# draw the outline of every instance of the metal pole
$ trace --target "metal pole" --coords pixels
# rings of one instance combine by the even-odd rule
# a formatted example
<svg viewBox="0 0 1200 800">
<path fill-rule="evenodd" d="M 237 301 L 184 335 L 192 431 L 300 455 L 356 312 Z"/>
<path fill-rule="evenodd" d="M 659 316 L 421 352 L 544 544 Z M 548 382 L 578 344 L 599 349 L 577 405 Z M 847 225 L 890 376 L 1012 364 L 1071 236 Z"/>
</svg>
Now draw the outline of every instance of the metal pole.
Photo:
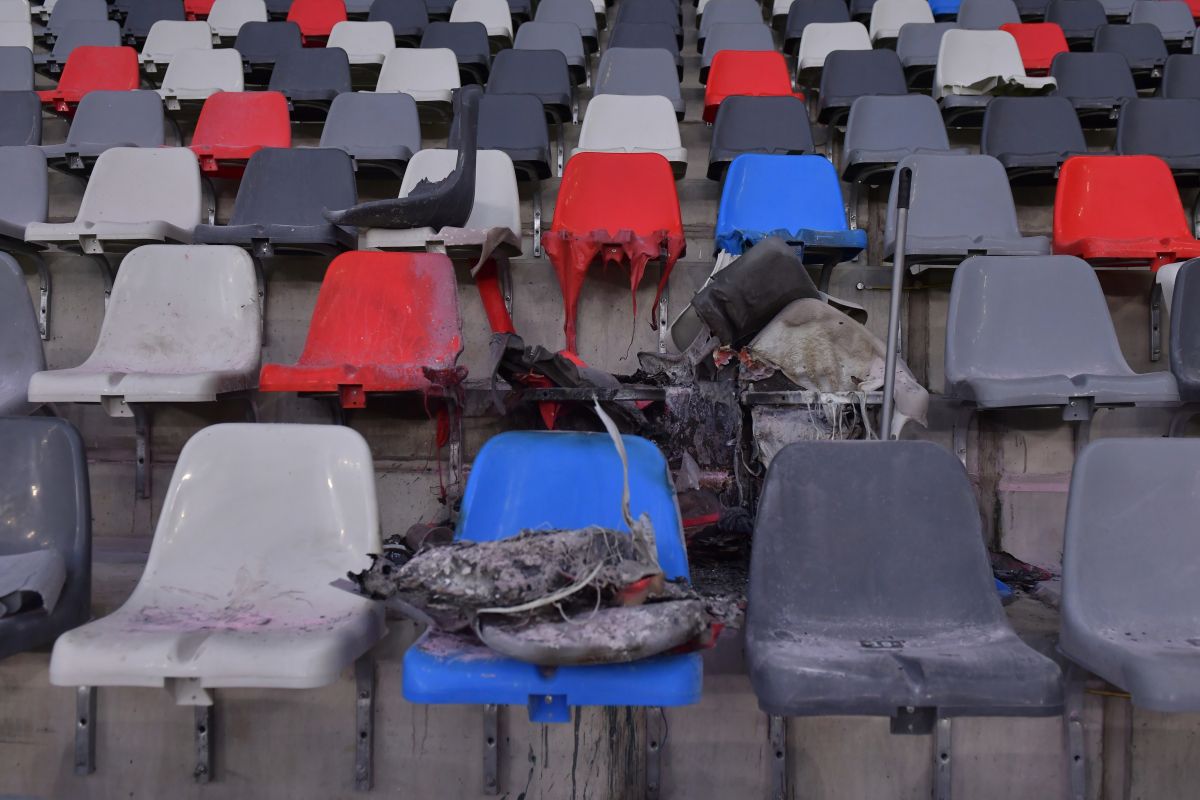
<svg viewBox="0 0 1200 800">
<path fill-rule="evenodd" d="M 905 252 L 911 182 L 911 168 L 901 169 L 896 177 L 899 182 L 897 197 L 896 237 L 893 264 L 884 384 L 882 418 L 881 422 L 882 434 L 881 438 L 886 441 L 891 439 L 897 356 L 903 282 L 906 263 Z"/>
</svg>

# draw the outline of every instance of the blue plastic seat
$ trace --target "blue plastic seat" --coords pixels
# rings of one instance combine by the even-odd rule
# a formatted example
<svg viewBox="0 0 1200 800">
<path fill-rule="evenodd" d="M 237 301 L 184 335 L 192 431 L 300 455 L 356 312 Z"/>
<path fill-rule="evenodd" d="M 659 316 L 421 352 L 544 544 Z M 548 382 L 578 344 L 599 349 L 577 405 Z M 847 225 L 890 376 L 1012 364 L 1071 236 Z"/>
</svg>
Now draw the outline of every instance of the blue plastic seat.
<svg viewBox="0 0 1200 800">
<path fill-rule="evenodd" d="M 930 7 L 936 19 L 946 19 L 957 18 L 961 0 L 930 0 Z"/>
<path fill-rule="evenodd" d="M 725 180 L 716 227 L 716 249 L 738 254 L 765 237 L 778 236 L 803 247 L 802 257 L 806 263 L 833 264 L 853 258 L 868 245 L 865 230 L 849 230 L 839 180 L 835 167 L 824 156 L 743 154 L 733 160 Z"/>
<path fill-rule="evenodd" d="M 532 722 L 569 722 L 571 706 L 676 706 L 697 703 L 701 693 L 702 663 L 699 653 L 659 656 L 630 663 L 563 667 L 551 670 L 500 656 L 481 645 L 465 644 L 449 652 L 441 639 L 436 649 L 426 649 L 428 632 L 404 654 L 403 691 L 406 700 L 417 703 L 527 705 Z M 625 529 L 621 513 L 622 474 L 620 460 L 609 436 L 602 434 L 552 432 L 506 432 L 490 439 L 479 452 L 468 478 L 456 538 L 469 541 L 494 541 L 530 528 L 575 528 L 591 525 Z M 640 437 L 624 436 L 628 456 L 632 515 L 648 514 L 654 527 L 660 564 L 667 578 L 689 577 L 681 524 L 665 459 L 655 445 Z"/>
</svg>

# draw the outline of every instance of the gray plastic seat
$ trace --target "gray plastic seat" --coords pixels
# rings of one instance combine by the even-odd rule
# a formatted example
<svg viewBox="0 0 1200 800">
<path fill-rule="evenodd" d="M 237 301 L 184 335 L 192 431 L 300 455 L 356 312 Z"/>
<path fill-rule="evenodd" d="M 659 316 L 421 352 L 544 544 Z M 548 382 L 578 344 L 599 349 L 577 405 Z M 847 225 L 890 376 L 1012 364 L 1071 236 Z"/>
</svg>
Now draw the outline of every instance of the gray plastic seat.
<svg viewBox="0 0 1200 800">
<path fill-rule="evenodd" d="M 271 74 L 268 90 L 281 92 L 287 98 L 295 120 L 300 116 L 314 116 L 324 119 L 330 105 L 338 94 L 351 91 L 351 75 L 347 54 L 339 48 L 303 48 L 289 49 L 279 55 Z M 307 115 L 297 114 L 302 108 Z"/>
<path fill-rule="evenodd" d="M 942 22 L 938 23 L 906 23 L 900 29 L 896 44 L 896 50 L 906 74 L 909 86 L 918 89 L 929 88 L 932 84 L 942 37 L 948 31 L 957 28 L 955 23 Z"/>
<path fill-rule="evenodd" d="M 795 97 L 781 96 L 730 96 L 722 102 L 717 112 L 712 131 L 707 178 L 722 181 L 730 164 L 736 157 L 745 153 L 760 153 L 780 155 L 812 154 L 816 152 L 806 107 L 803 101 Z"/>
<path fill-rule="evenodd" d="M 89 172 L 97 159 L 102 153 L 114 147 L 164 147 L 164 114 L 161 100 L 155 91 L 93 91 L 84 96 L 80 102 L 64 143 L 42 147 L 50 167 L 71 172 Z"/>
<path fill-rule="evenodd" d="M 1200 56 L 1183 54 L 1174 54 L 1169 57 L 1163 72 L 1163 76 L 1158 92 L 1160 96 L 1167 98 L 1177 98 L 1200 99 Z"/>
<path fill-rule="evenodd" d="M 699 79 L 702 84 L 706 83 L 710 65 L 716 53 L 722 50 L 755 51 L 773 51 L 775 47 L 771 28 L 760 22 L 748 24 L 742 23 L 724 23 L 716 24 L 710 28 L 702 52 L 702 56 Z"/>
<path fill-rule="evenodd" d="M 912 94 L 892 97 L 859 97 L 852 105 L 846 126 L 846 135 L 840 155 L 840 171 L 844 181 L 875 186 L 888 184 L 898 163 L 913 153 L 950 151 L 948 137 L 936 102 L 929 96 Z"/>
<path fill-rule="evenodd" d="M 619 7 L 616 15 L 614 24 L 665 24 L 670 26 L 676 38 L 676 46 L 681 49 L 683 45 L 683 34 L 680 9 L 675 3 L 658 0 L 651 0 L 651 2 L 624 2 Z"/>
<path fill-rule="evenodd" d="M 177 52 L 170 61 L 158 92 L 168 111 L 181 111 L 188 107 L 197 108 L 210 96 L 219 92 L 242 92 L 244 88 L 244 72 L 240 54 L 230 48 L 216 49 L 188 49 Z"/>
<path fill-rule="evenodd" d="M 1200 142 L 1195 134 L 1200 130 L 1200 99 L 1165 98 L 1134 99 L 1124 106 L 1117 129 L 1116 150 L 1119 155 L 1152 155 L 1164 160 L 1178 179 L 1185 178 L 1192 185 L 1200 178 Z"/>
<path fill-rule="evenodd" d="M 357 232 L 352 228 L 335 225 L 325 219 L 324 210 L 347 209 L 357 203 L 353 164 L 345 150 L 331 148 L 263 148 L 250 158 L 241 182 L 228 225 L 199 225 L 193 238 L 196 243 L 236 245 L 248 249 L 261 256 L 294 253 L 334 254 L 342 250 L 355 248 Z"/>
<path fill-rule="evenodd" d="M 1020 23 L 1021 17 L 1015 3 L 1010 0 L 961 0 L 956 20 L 958 27 L 966 29 L 989 30 L 998 29 L 1005 24 L 1015 24 Z"/>
<path fill-rule="evenodd" d="M 1200 310 L 1200 259 L 1192 259 L 1179 265 L 1174 280 L 1173 295 L 1170 299 L 1170 346 L 1169 350 L 1170 368 L 1176 379 L 1181 400 L 1188 403 L 1200 403 Z"/>
<path fill-rule="evenodd" d="M 999 160 L 984 155 L 916 154 L 907 157 L 899 163 L 898 169 L 912 168 L 911 199 L 906 246 L 909 264 L 919 269 L 919 265 L 935 263 L 954 264 L 971 255 L 1041 255 L 1050 253 L 1051 243 L 1046 236 L 1024 237 L 1020 231 L 1007 175 Z M 889 200 L 885 236 L 884 257 L 889 260 L 894 255 L 897 181 L 893 180 Z"/>
<path fill-rule="evenodd" d="M 34 67 L 33 56 L 29 48 L 14 46 L 0 46 L 0 91 L 32 91 L 34 86 Z"/>
<path fill-rule="evenodd" d="M 1172 404 L 1178 401 L 1176 382 L 1170 372 L 1134 374 L 1122 354 L 1104 294 L 1092 267 L 1075 256 L 1047 256 L 1032 258 L 971 258 L 961 264 L 955 273 L 949 301 L 945 351 L 945 395 L 981 408 L 1066 406 L 1075 398 L 1087 398 L 1099 406 Z"/>
<path fill-rule="evenodd" d="M 477 148 L 481 150 L 501 150 L 511 158 L 518 179 L 536 181 L 551 177 L 551 160 L 548 129 L 542 105 L 535 96 L 525 94 L 486 94 L 479 98 Z M 448 147 L 456 150 L 461 144 L 462 132 L 456 115 L 449 134 Z"/>
<path fill-rule="evenodd" d="M 772 17 L 772 25 L 784 34 L 784 52 L 794 53 L 799 44 L 805 27 L 812 23 L 835 23 L 852 21 L 846 2 L 839 0 L 795 0 L 787 3 L 775 2 Z"/>
<path fill-rule="evenodd" d="M 533 22 L 571 23 L 577 26 L 588 54 L 598 52 L 598 29 L 593 6 L 590 0 L 542 0 L 538 3 Z"/>
<path fill-rule="evenodd" d="M 1110 127 L 1114 125 L 1124 104 L 1137 96 L 1137 89 L 1127 61 L 1120 53 L 1059 53 L 1052 61 L 1050 75 L 1056 79 L 1057 85 L 1053 94 L 1070 100 L 1084 127 Z"/>
<path fill-rule="evenodd" d="M 66 24 L 58 35 L 50 52 L 37 53 L 33 57 L 34 66 L 40 71 L 50 75 L 60 74 L 71 52 L 78 46 L 97 46 L 114 47 L 122 45 L 120 25 L 112 20 L 96 20 L 90 19 L 73 21 Z"/>
<path fill-rule="evenodd" d="M 391 23 L 397 46 L 419 47 L 420 39 L 429 23 L 429 19 L 425 3 L 421 0 L 373 0 L 367 17 L 367 21 Z"/>
<path fill-rule="evenodd" d="M 0 146 L 38 145 L 41 141 L 42 131 L 42 108 L 41 101 L 37 93 L 32 91 L 0 91 Z"/>
<path fill-rule="evenodd" d="M 542 103 L 547 120 L 557 124 L 562 124 L 572 119 L 572 88 L 568 65 L 561 52 L 554 50 L 527 50 L 505 49 L 496 54 L 486 89 L 486 94 L 525 94 L 534 96 Z"/>
<path fill-rule="evenodd" d="M 682 81 L 683 73 L 682 58 L 674 30 L 668 23 L 638 23 L 626 22 L 615 24 L 609 32 L 608 47 L 662 49 L 670 52 L 675 60 L 679 77 Z"/>
<path fill-rule="evenodd" d="M 0 618 L 0 658 L 51 644 L 59 635 L 86 622 L 91 614 L 91 515 L 87 463 L 81 437 L 69 422 L 54 417 L 0 418 L 0 450 L 6 456 L 0 464 L 0 505 L 6 512 L 0 519 L 0 560 L 9 561 L 18 557 L 48 559 L 62 569 L 62 578 L 52 610 L 47 611 L 45 605 Z"/>
<path fill-rule="evenodd" d="M 1061 97 L 1009 98 L 993 99 L 985 115 L 981 138 L 981 153 L 994 157 L 1001 163 L 1014 183 L 1055 183 L 1060 165 L 1071 155 L 1087 154 L 1088 149 L 1081 125 L 1069 100 Z"/>
<path fill-rule="evenodd" d="M 548 23 L 533 21 L 522 24 L 518 29 L 514 43 L 514 50 L 556 50 L 562 53 L 567 63 L 573 85 L 582 85 L 587 81 L 588 69 L 588 59 L 578 27 L 571 23 Z"/>
<path fill-rule="evenodd" d="M 0 184 L 0 248 L 8 251 L 39 250 L 41 246 L 25 244 L 26 227 L 32 223 L 45 223 L 48 214 L 49 182 L 46 161 L 41 149 L 35 146 L 0 147 L 0 173 L 6 177 Z"/>
<path fill-rule="evenodd" d="M 852 20 L 861 22 L 868 23 L 877 0 L 850 0 L 849 7 Z"/>
<path fill-rule="evenodd" d="M 1171 49 L 1182 50 L 1190 50 L 1195 36 L 1196 25 L 1188 4 L 1179 0 L 1135 0 L 1128 22 L 1134 24 L 1148 23 L 1158 28 L 1164 40 Z"/>
<path fill-rule="evenodd" d="M 716 25 L 732 24 L 761 24 L 763 20 L 761 5 L 755 0 L 721 0 L 709 4 L 699 25 L 698 32 L 697 47 L 700 52 L 704 52 L 706 40 Z"/>
<path fill-rule="evenodd" d="M 1195 439 L 1103 439 L 1087 445 L 1076 460 L 1071 481 L 1064 538 L 1060 647 L 1064 655 L 1130 695 L 1134 708 L 1163 712 L 1195 712 L 1200 710 L 1200 655 L 1195 634 L 1195 610 L 1200 599 L 1200 586 L 1192 579 L 1200 548 L 1194 525 L 1200 510 L 1194 479 L 1200 464 L 1200 442 Z"/>
<path fill-rule="evenodd" d="M 683 119 L 685 106 L 673 60 L 667 51 L 635 48 L 609 48 L 602 55 L 594 83 L 593 94 L 662 95 L 671 101 L 678 119 Z"/>
<path fill-rule="evenodd" d="M 907 94 L 907 86 L 902 66 L 895 52 L 887 49 L 834 51 L 828 55 L 822 72 L 817 107 L 818 121 L 823 124 L 838 126 L 844 124 L 855 99 L 867 96 L 897 96 Z"/>
<path fill-rule="evenodd" d="M 351 155 L 357 172 L 384 170 L 396 176 L 402 176 L 406 165 L 412 154 L 421 149 L 421 132 L 417 104 L 410 95 L 400 93 L 348 92 L 337 95 L 330 107 L 322 132 L 319 147 L 341 149 Z"/>
<path fill-rule="evenodd" d="M 28 383 L 31 375 L 46 368 L 37 319 L 22 270 L 13 257 L 6 253 L 0 253 L 0 417 L 25 414 L 36 409 L 27 399 Z"/>
<path fill-rule="evenodd" d="M 753 539 L 746 620 L 747 669 L 761 708 L 768 714 L 784 716 L 835 715 L 910 717 L 917 708 L 937 717 L 1002 715 L 1037 716 L 1058 714 L 1062 705 L 1059 667 L 1021 641 L 1011 627 L 998 598 L 984 545 L 975 495 L 964 468 L 947 449 L 928 441 L 798 442 L 784 447 L 772 460 L 764 483 Z"/>
<path fill-rule="evenodd" d="M 1049 0 L 1015 0 L 1015 4 L 1023 21 L 1032 22 L 1040 22 L 1044 20 L 1045 11 L 1048 4 Z"/>
<path fill-rule="evenodd" d="M 276 63 L 285 52 L 302 49 L 302 40 L 299 25 L 293 22 L 279 21 L 275 22 L 246 22 L 239 31 L 233 46 L 242 57 L 245 74 L 246 84 L 263 85 L 268 83 Z"/>
<path fill-rule="evenodd" d="M 1093 44 L 1093 50 L 1098 53 L 1117 53 L 1125 57 L 1136 84 L 1140 87 L 1153 87 L 1157 85 L 1168 57 L 1168 51 L 1159 31 L 1156 27 L 1147 23 L 1118 25 L 1104 25 L 1097 31 Z"/>
<path fill-rule="evenodd" d="M 122 31 L 127 43 L 134 45 L 144 42 L 155 22 L 167 20 L 174 21 L 185 21 L 186 17 L 182 0 L 128 0 L 127 5 L 128 11 L 122 24 Z"/>
<path fill-rule="evenodd" d="M 106 21 L 109 17 L 108 5 L 104 0 L 59 0 L 50 14 L 43 33 L 43 38 L 51 45 L 70 23 L 84 20 L 95 21 Z"/>
<path fill-rule="evenodd" d="M 1074 49 L 1081 48 L 1086 49 L 1099 28 L 1107 24 L 1108 19 L 1104 6 L 1097 0 L 1052 0 L 1047 4 L 1044 21 L 1057 24 L 1061 27 L 1070 46 Z"/>
<path fill-rule="evenodd" d="M 1133 8 L 1134 0 L 1100 0 L 1108 17 L 1115 22 L 1123 22 L 1127 20 Z"/>
<path fill-rule="evenodd" d="M 486 84 L 490 67 L 491 51 L 486 28 L 481 22 L 444 22 L 439 21 L 428 24 L 421 40 L 421 49 L 448 49 L 454 52 L 460 70 L 460 81 L 465 85 L 473 83 L 482 85 Z"/>
</svg>

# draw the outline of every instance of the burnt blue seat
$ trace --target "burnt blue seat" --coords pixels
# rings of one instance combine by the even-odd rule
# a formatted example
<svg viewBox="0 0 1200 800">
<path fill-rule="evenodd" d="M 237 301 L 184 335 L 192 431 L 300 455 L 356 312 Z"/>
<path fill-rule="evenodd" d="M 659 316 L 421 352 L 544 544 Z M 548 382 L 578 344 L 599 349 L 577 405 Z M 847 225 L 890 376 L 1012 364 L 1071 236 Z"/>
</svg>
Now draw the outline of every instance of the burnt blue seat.
<svg viewBox="0 0 1200 800">
<path fill-rule="evenodd" d="M 234 47 L 242 57 L 246 84 L 255 85 L 266 85 L 269 81 L 274 67 L 281 56 L 290 50 L 299 50 L 302 46 L 302 38 L 299 26 L 293 22 L 283 21 L 263 22 L 255 21 L 245 23 L 241 28 L 234 43 Z"/>
<path fill-rule="evenodd" d="M 1162 79 L 1158 92 L 1161 97 L 1170 98 L 1179 98 L 1200 99 L 1200 56 L 1183 54 L 1173 54 L 1168 59 L 1164 68 Z"/>
<path fill-rule="evenodd" d="M 852 184 L 861 183 L 871 186 L 888 184 L 897 165 L 903 158 L 914 153 L 947 151 L 951 148 L 936 101 L 925 95 L 910 94 L 892 97 L 859 97 L 852 105 L 846 126 L 846 135 L 840 155 L 840 167 L 842 179 Z"/>
<path fill-rule="evenodd" d="M 1170 368 L 1176 379 L 1181 400 L 1188 403 L 1200 403 L 1200 299 L 1200 260 L 1193 259 L 1178 265 L 1171 292 L 1172 296 L 1167 298 L 1170 304 L 1170 343 L 1169 352 Z M 1165 268 L 1159 270 L 1159 276 L 1166 272 Z"/>
<path fill-rule="evenodd" d="M 319 146 L 323 148 L 338 148 L 350 154 L 357 172 L 382 170 L 397 176 L 402 176 L 407 162 L 421 147 L 421 132 L 417 105 L 412 96 L 402 93 L 348 92 L 336 96 L 331 106 L 323 128 Z"/>
<path fill-rule="evenodd" d="M 89 172 L 97 159 L 103 152 L 114 147 L 161 147 L 165 144 L 163 107 L 159 95 L 152 91 L 141 90 L 137 91 L 98 91 L 87 93 L 80 102 L 64 143 L 42 147 L 50 167 L 70 172 Z"/>
<path fill-rule="evenodd" d="M 1044 18 L 1045 22 L 1059 24 L 1072 49 L 1088 49 L 1099 28 L 1107 24 L 1108 20 L 1104 6 L 1097 0 L 1052 0 L 1047 4 Z"/>
<path fill-rule="evenodd" d="M 1049 256 L 1029 258 L 971 258 L 961 264 L 955 273 L 950 296 L 946 330 L 945 367 L 945 395 L 979 408 L 1067 406 L 1075 399 L 1083 398 L 1098 406 L 1175 404 L 1179 398 L 1176 383 L 1170 372 L 1134 373 L 1123 356 L 1103 291 L 1092 267 L 1075 256 Z"/>
<path fill-rule="evenodd" d="M 683 76 L 682 58 L 674 29 L 668 23 L 640 23 L 627 22 L 614 25 L 609 33 L 607 47 L 662 49 L 672 54 L 681 80 Z"/>
<path fill-rule="evenodd" d="M 357 203 L 353 166 L 349 155 L 339 148 L 263 148 L 250 158 L 240 185 L 232 214 L 227 225 L 199 225 L 193 239 L 198 244 L 238 245 L 262 256 L 292 253 L 334 254 L 344 249 L 355 249 L 356 230 L 329 223 L 323 211 L 349 208 Z"/>
<path fill-rule="evenodd" d="M 834 51 L 827 56 L 821 77 L 817 108 L 818 121 L 823 124 L 838 126 L 843 125 L 855 100 L 867 96 L 898 96 L 907 94 L 907 86 L 903 68 L 895 52 L 886 49 Z"/>
<path fill-rule="evenodd" d="M 34 87 L 34 67 L 33 56 L 29 48 L 21 46 L 0 46 L 0 91 L 32 91 Z"/>
<path fill-rule="evenodd" d="M 1054 183 L 1060 166 L 1069 156 L 1088 153 L 1087 144 L 1078 118 L 1070 101 L 1062 97 L 997 98 L 990 103 L 984 117 L 980 152 L 995 158 L 1003 165 L 1013 183 Z"/>
<path fill-rule="evenodd" d="M 15 259 L 7 253 L 0 253 L 0 417 L 28 414 L 37 407 L 28 402 L 28 383 L 32 375 L 45 369 L 45 362 L 37 317 L 26 284 L 24 274 Z"/>
<path fill-rule="evenodd" d="M 429 23 L 426 5 L 422 0 L 373 0 L 366 20 L 374 22 L 387 22 L 391 24 L 397 46 L 419 47 L 421 37 Z"/>
<path fill-rule="evenodd" d="M 1053 94 L 1070 99 L 1083 125 L 1090 128 L 1110 127 L 1115 124 L 1125 103 L 1137 96 L 1137 88 L 1126 59 L 1120 53 L 1060 53 L 1052 62 L 1050 74 L 1058 82 Z"/>
<path fill-rule="evenodd" d="M 60 74 L 71 52 L 78 46 L 92 46 L 115 47 L 122 44 L 120 26 L 116 21 L 88 19 L 72 21 L 66 24 L 59 33 L 50 52 L 33 54 L 33 62 L 37 70 L 51 76 Z"/>
<path fill-rule="evenodd" d="M 1185 179 L 1190 184 L 1195 184 L 1200 177 L 1200 144 L 1195 135 L 1200 128 L 1200 99 L 1149 98 L 1131 100 L 1123 109 L 1117 130 L 1116 150 L 1119 155 L 1153 155 L 1165 161 L 1178 180 Z"/>
<path fill-rule="evenodd" d="M 519 180 L 539 180 L 551 177 L 549 137 L 544 109 L 536 96 L 525 94 L 489 94 L 480 97 L 478 122 L 477 147 L 481 150 L 501 150 L 510 157 Z M 460 118 L 456 116 L 449 135 L 448 147 L 455 150 L 460 146 L 462 134 L 459 123 Z"/>
<path fill-rule="evenodd" d="M 1200 586 L 1191 578 L 1200 550 L 1200 542 L 1195 535 L 1195 520 L 1200 509 L 1194 481 L 1200 462 L 1200 442 L 1195 439 L 1107 439 L 1090 443 L 1076 459 L 1071 480 L 1064 538 L 1060 647 L 1065 656 L 1129 694 L 1134 708 L 1163 712 L 1195 712 L 1200 710 L 1200 655 L 1195 636 L 1195 609 L 1200 601 Z"/>
<path fill-rule="evenodd" d="M 472 83 L 483 85 L 487 82 L 491 59 L 491 51 L 486 27 L 481 22 L 444 22 L 439 21 L 428 24 L 421 39 L 421 49 L 448 49 L 454 52 L 459 68 L 461 82 L 465 85 Z"/>
<path fill-rule="evenodd" d="M 0 91 L 0 146 L 37 145 L 41 143 L 42 129 L 41 100 L 37 93 L 32 91 Z"/>
<path fill-rule="evenodd" d="M 351 91 L 351 75 L 347 53 L 339 48 L 324 48 L 304 47 L 297 49 L 290 49 L 279 55 L 268 84 L 268 90 L 282 93 L 288 100 L 293 120 L 307 116 L 313 116 L 322 119 L 327 115 L 328 108 L 338 94 Z"/>
<path fill-rule="evenodd" d="M 973 489 L 964 468 L 947 449 L 928 441 L 858 442 L 797 442 L 784 447 L 772 460 L 765 480 L 754 531 L 746 622 L 747 667 L 761 709 L 776 716 L 844 715 L 911 716 L 918 708 L 936 717 L 1003 715 L 1038 716 L 1058 714 L 1062 705 L 1059 667 L 1017 638 L 996 594 Z M 922 564 L 940 576 L 930 581 Z"/>
<path fill-rule="evenodd" d="M 940 49 L 941 39 L 947 31 L 957 29 L 955 23 L 939 22 L 937 23 L 907 23 L 900 28 L 896 44 L 896 50 L 906 74 L 909 86 L 916 89 L 928 89 L 932 83 Z"/>
<path fill-rule="evenodd" d="M 1118 25 L 1104 25 L 1097 31 L 1092 50 L 1099 53 L 1117 53 L 1124 56 L 1138 86 L 1144 88 L 1157 86 L 1168 57 L 1167 48 L 1158 29 L 1154 26 L 1146 23 Z"/>
<path fill-rule="evenodd" d="M 707 177 L 713 180 L 722 180 L 731 162 L 742 153 L 760 153 L 782 155 L 810 154 L 816 151 L 804 101 L 796 97 L 774 96 L 759 97 L 734 95 L 721 102 L 713 126 Z"/>
<path fill-rule="evenodd" d="M 50 644 L 61 634 L 86 622 L 91 613 L 91 519 L 88 473 L 84 447 L 76 429 L 66 420 L 42 417 L 0 418 L 0 450 L 6 456 L 0 464 L 0 506 L 6 510 L 0 521 L 0 560 L 15 566 L 17 559 L 50 562 L 61 577 L 55 602 L 50 609 L 44 602 L 0 619 L 0 658 Z"/>
</svg>

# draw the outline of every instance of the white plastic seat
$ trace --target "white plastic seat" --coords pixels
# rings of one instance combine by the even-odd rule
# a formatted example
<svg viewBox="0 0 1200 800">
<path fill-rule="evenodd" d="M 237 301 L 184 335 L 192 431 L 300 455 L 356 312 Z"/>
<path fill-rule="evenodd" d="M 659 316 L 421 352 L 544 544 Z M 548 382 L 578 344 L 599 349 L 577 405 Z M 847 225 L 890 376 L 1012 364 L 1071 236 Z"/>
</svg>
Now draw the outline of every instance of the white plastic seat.
<svg viewBox="0 0 1200 800">
<path fill-rule="evenodd" d="M 31 377 L 29 387 L 31 402 L 100 403 L 113 416 L 128 416 L 130 403 L 182 402 L 211 402 L 224 393 L 251 389 L 257 385 L 261 345 L 261 312 L 254 263 L 243 249 L 231 246 L 194 246 L 150 245 L 133 250 L 123 261 L 116 278 L 96 346 L 84 363 L 77 367 L 39 372 Z"/>
<path fill-rule="evenodd" d="M 901 26 L 910 23 L 935 23 L 931 8 L 926 0 L 877 0 L 872 9 L 869 27 L 869 32 L 872 42 L 891 41 L 898 39 Z"/>
<path fill-rule="evenodd" d="M 941 39 L 933 87 L 933 98 L 940 100 L 953 95 L 973 97 L 992 95 L 1046 94 L 1057 85 L 1053 77 L 1030 77 L 1026 75 L 1017 44 L 1012 35 L 1004 31 L 951 29 Z"/>
<path fill-rule="evenodd" d="M 872 50 L 872 42 L 866 27 L 858 22 L 828 23 L 818 23 L 814 22 L 807 25 L 804 29 L 797 54 L 797 68 L 799 81 L 808 85 L 817 82 L 827 56 L 831 52 L 839 50 Z"/>
<path fill-rule="evenodd" d="M 339 47 L 347 53 L 348 60 L 351 65 L 373 64 L 382 65 L 388 54 L 395 49 L 395 38 L 391 23 L 384 21 L 369 22 L 363 21 L 342 21 L 333 26 L 325 47 Z"/>
<path fill-rule="evenodd" d="M 178 702 L 199 705 L 212 703 L 204 689 L 231 687 L 312 688 L 327 685 L 386 633 L 382 605 L 329 585 L 334 578 L 365 567 L 368 554 L 381 552 L 374 470 L 369 448 L 359 433 L 339 425 L 221 424 L 204 428 L 187 442 L 180 454 L 157 525 L 145 570 L 130 598 L 115 612 L 63 635 L 56 642 L 50 664 L 50 681 L 59 686 L 142 686 L 175 689 Z"/>
<path fill-rule="evenodd" d="M 190 243 L 195 226 L 201 221 L 202 209 L 201 177 L 197 157 L 188 147 L 136 148 L 116 147 L 107 150 L 98 157 L 86 187 L 76 219 L 67 223 L 30 223 L 25 229 L 25 240 L 93 254 L 108 252 L 125 252 L 140 244 L 155 242 L 173 242 Z"/>
<path fill-rule="evenodd" d="M 268 22 L 268 15 L 265 0 L 214 0 L 207 21 L 214 37 L 231 40 L 236 38 L 243 24 L 250 22 Z"/>
<path fill-rule="evenodd" d="M 658 153 L 670 162 L 676 179 L 683 177 L 687 164 L 687 150 L 682 146 L 679 129 L 672 103 L 667 98 L 656 95 L 639 96 L 603 94 L 593 97 L 587 106 L 575 152 L 589 152 Z"/>
<path fill-rule="evenodd" d="M 457 59 L 453 50 L 446 48 L 397 48 L 388 53 L 381 69 L 376 92 L 402 92 L 410 95 L 419 103 L 434 103 L 448 106 L 451 102 L 453 91 L 461 87 Z"/>
<path fill-rule="evenodd" d="M 474 257 L 487 244 L 490 235 L 494 243 L 499 236 L 499 249 L 509 255 L 518 255 L 521 249 L 520 199 L 512 159 L 504 151 L 479 149 L 477 155 L 474 205 L 466 224 L 460 228 L 421 228 L 402 230 L 375 228 L 360 228 L 359 244 L 361 249 L 446 251 L 453 256 Z M 457 149 L 425 149 L 416 153 L 408 163 L 398 197 L 407 197 L 421 180 L 433 182 L 442 180 L 452 172 L 456 164 Z"/>
<path fill-rule="evenodd" d="M 16 46 L 28 48 L 32 53 L 34 41 L 32 24 L 28 21 L 0 21 L 0 47 Z"/>
<path fill-rule="evenodd" d="M 221 91 L 240 92 L 244 91 L 244 73 L 241 57 L 237 50 L 230 48 L 205 50 L 184 50 L 175 54 L 168 67 L 161 86 L 158 90 L 168 110 L 179 110 L 182 102 L 201 103 L 210 96 Z"/>
<path fill-rule="evenodd" d="M 139 61 L 144 72 L 149 74 L 160 73 L 173 59 L 176 54 L 184 50 L 212 50 L 212 32 L 208 22 L 198 21 L 161 20 L 154 23 L 149 32 L 139 54 Z"/>
<path fill-rule="evenodd" d="M 479 22 L 485 26 L 489 39 L 494 40 L 504 47 L 511 46 L 513 35 L 513 27 L 508 0 L 456 0 L 452 9 L 449 21 L 453 23 L 460 22 Z M 603 0 L 597 13 L 604 13 Z"/>
</svg>

